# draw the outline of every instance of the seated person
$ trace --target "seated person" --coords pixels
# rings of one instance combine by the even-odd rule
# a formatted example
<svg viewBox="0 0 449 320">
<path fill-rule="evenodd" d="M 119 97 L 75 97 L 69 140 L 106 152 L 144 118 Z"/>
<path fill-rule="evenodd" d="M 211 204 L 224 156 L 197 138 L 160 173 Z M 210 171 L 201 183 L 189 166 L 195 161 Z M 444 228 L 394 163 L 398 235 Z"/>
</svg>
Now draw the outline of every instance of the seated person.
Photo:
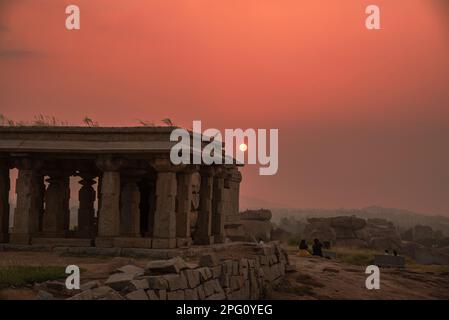
<svg viewBox="0 0 449 320">
<path fill-rule="evenodd" d="M 299 256 L 301 257 L 305 257 L 310 256 L 310 253 L 308 249 L 308 246 L 305 240 L 301 240 L 299 244 Z"/>
<path fill-rule="evenodd" d="M 322 246 L 321 242 L 317 239 L 314 239 L 314 243 L 312 247 L 312 255 L 317 256 L 323 257 L 322 250 Z"/>
</svg>

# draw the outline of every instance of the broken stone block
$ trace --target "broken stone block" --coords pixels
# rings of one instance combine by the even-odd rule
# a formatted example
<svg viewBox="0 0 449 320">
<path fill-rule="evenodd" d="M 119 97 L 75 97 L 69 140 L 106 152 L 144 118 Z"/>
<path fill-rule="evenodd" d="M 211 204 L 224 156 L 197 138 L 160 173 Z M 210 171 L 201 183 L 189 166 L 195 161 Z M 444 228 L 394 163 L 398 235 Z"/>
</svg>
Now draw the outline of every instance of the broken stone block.
<svg viewBox="0 0 449 320">
<path fill-rule="evenodd" d="M 135 275 L 130 273 L 115 273 L 117 274 L 113 274 L 106 280 L 105 285 L 109 286 L 115 290 L 120 291 L 125 289 L 129 286 L 131 281 L 134 279 Z"/>
<path fill-rule="evenodd" d="M 177 257 L 167 260 L 160 260 L 150 261 L 146 266 L 146 273 L 152 275 L 164 274 L 171 273 L 178 273 L 182 270 L 187 268 L 187 266 L 185 262 L 182 258 L 178 257 Z"/>
<path fill-rule="evenodd" d="M 123 297 L 117 292 L 113 290 L 111 291 L 109 291 L 102 300 L 125 300 L 125 298 Z"/>
<path fill-rule="evenodd" d="M 212 271 L 213 278 L 219 278 L 222 272 L 222 266 L 220 265 L 215 266 L 211 267 L 211 271 Z"/>
<path fill-rule="evenodd" d="M 201 281 L 205 281 L 209 280 L 213 276 L 211 271 L 210 268 L 206 267 L 202 267 L 202 268 L 195 269 L 201 274 Z"/>
<path fill-rule="evenodd" d="M 198 300 L 198 292 L 197 288 L 193 288 L 195 289 L 187 289 L 184 291 L 185 295 L 185 299 L 188 300 Z"/>
<path fill-rule="evenodd" d="M 160 290 L 163 289 L 168 289 L 168 284 L 167 280 L 162 277 L 164 276 L 148 276 L 150 277 L 146 277 L 150 289 L 156 289 Z"/>
<path fill-rule="evenodd" d="M 204 300 L 206 297 L 203 285 L 201 285 L 197 287 L 198 295 L 198 296 L 200 300 Z"/>
<path fill-rule="evenodd" d="M 92 300 L 93 298 L 92 290 L 90 289 L 85 291 L 84 291 L 73 296 L 67 299 L 68 300 Z"/>
<path fill-rule="evenodd" d="M 214 292 L 217 293 L 223 293 L 223 289 L 220 285 L 218 280 L 216 279 L 212 280 L 212 281 L 214 285 Z"/>
<path fill-rule="evenodd" d="M 223 273 L 220 277 L 219 280 L 221 287 L 226 288 L 230 286 L 230 276 L 227 274 Z"/>
<path fill-rule="evenodd" d="M 239 273 L 239 262 L 237 261 L 233 261 L 232 268 L 232 274 L 234 275 L 238 275 Z"/>
<path fill-rule="evenodd" d="M 216 293 L 206 298 L 206 300 L 225 300 L 226 298 L 225 294 L 223 293 Z"/>
<path fill-rule="evenodd" d="M 145 270 L 142 268 L 132 265 L 126 265 L 117 269 L 119 272 L 133 274 L 136 276 L 140 276 L 143 275 Z"/>
<path fill-rule="evenodd" d="M 94 299 L 100 299 L 105 297 L 109 292 L 113 291 L 114 290 L 110 287 L 108 286 L 101 286 L 97 288 L 95 288 L 92 290 L 92 294 Z"/>
<path fill-rule="evenodd" d="M 155 291 L 153 290 L 147 290 L 146 292 L 149 300 L 159 300 L 159 298 Z"/>
<path fill-rule="evenodd" d="M 200 283 L 200 279 L 201 275 L 199 271 L 187 269 L 187 270 L 184 271 L 185 276 L 187 280 L 188 284 L 190 288 L 194 288 L 198 286 Z"/>
<path fill-rule="evenodd" d="M 167 300 L 184 300 L 185 298 L 184 291 L 182 290 L 175 290 L 177 291 L 173 291 L 167 292 Z"/>
<path fill-rule="evenodd" d="M 133 291 L 129 293 L 126 295 L 126 299 L 131 300 L 148 300 L 148 297 L 146 293 L 143 289 L 138 290 L 134 291 Z"/>
<path fill-rule="evenodd" d="M 132 280 L 130 283 L 129 289 L 132 290 L 145 290 L 149 288 L 149 285 L 147 280 L 146 279 L 143 279 L 139 280 Z"/>
<path fill-rule="evenodd" d="M 164 288 L 164 290 L 158 290 L 157 293 L 159 297 L 160 300 L 167 300 L 167 292 Z"/>
<path fill-rule="evenodd" d="M 163 276 L 166 281 L 167 279 L 169 289 L 172 291 L 177 290 L 184 289 L 188 288 L 188 286 L 186 278 L 184 275 L 185 274 L 170 274 L 172 275 L 167 275 Z"/>
<path fill-rule="evenodd" d="M 101 285 L 99 281 L 95 280 L 94 281 L 90 281 L 85 283 L 80 286 L 80 290 L 83 291 L 91 289 L 97 288 Z"/>
<path fill-rule="evenodd" d="M 230 281 L 230 287 L 232 290 L 236 290 L 242 288 L 244 283 L 243 282 L 243 278 L 240 276 L 231 276 Z"/>
<path fill-rule="evenodd" d="M 206 254 L 201 256 L 199 263 L 200 266 L 203 267 L 211 267 L 215 266 L 219 264 L 219 260 L 215 254 L 213 253 L 209 253 L 211 254 Z"/>
<path fill-rule="evenodd" d="M 206 281 L 203 285 L 205 296 L 207 297 L 215 293 L 215 284 L 213 280 Z"/>
</svg>

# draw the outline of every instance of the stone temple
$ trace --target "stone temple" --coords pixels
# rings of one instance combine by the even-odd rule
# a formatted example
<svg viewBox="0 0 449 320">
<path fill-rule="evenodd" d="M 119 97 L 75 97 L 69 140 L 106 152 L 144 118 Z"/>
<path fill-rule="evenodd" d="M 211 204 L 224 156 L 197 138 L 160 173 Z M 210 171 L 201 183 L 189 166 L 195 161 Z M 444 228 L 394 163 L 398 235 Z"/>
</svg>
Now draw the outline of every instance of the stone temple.
<svg viewBox="0 0 449 320">
<path fill-rule="evenodd" d="M 140 127 L 118 128 L 83 127 L 0 127 L 0 242 L 18 245 L 54 245 L 83 247 L 158 248 L 188 247 L 192 245 L 207 245 L 225 242 L 239 218 L 239 188 L 241 176 L 237 165 L 173 165 L 169 157 L 171 147 L 177 142 L 171 142 L 169 137 L 174 127 Z M 70 228 L 70 206 L 74 181 L 80 181 L 76 228 Z M 11 169 L 17 169 L 16 197 L 10 195 Z M 10 222 L 10 198 L 15 199 L 16 205 L 13 216 Z"/>
</svg>

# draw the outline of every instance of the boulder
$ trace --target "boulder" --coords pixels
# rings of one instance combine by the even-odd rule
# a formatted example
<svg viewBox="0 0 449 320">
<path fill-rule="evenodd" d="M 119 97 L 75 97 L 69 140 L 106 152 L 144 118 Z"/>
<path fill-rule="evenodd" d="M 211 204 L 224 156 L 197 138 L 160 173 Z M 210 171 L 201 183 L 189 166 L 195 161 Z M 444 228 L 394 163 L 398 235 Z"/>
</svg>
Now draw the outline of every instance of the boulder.
<svg viewBox="0 0 449 320">
<path fill-rule="evenodd" d="M 183 259 L 179 257 L 177 257 L 167 260 L 159 260 L 151 261 L 146 265 L 145 272 L 148 274 L 152 275 L 157 274 L 178 273 L 182 270 L 188 268 L 188 267 Z"/>
<path fill-rule="evenodd" d="M 402 252 L 406 255 L 413 259 L 416 263 L 424 264 L 449 265 L 449 256 L 447 248 L 429 248 L 417 243 L 413 242 L 404 242 L 402 246 Z"/>
<path fill-rule="evenodd" d="M 113 274 L 106 280 L 105 285 L 109 286 L 115 290 L 120 291 L 127 289 L 130 285 L 131 281 L 134 280 L 135 276 L 134 274 L 128 273 L 117 273 Z"/>
</svg>

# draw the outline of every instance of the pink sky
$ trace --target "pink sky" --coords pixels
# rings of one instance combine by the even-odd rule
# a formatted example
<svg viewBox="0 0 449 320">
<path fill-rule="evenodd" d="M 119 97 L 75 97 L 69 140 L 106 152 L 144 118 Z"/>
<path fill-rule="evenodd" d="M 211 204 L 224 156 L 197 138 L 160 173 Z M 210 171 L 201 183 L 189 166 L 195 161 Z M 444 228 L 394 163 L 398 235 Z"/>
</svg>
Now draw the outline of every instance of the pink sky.
<svg viewBox="0 0 449 320">
<path fill-rule="evenodd" d="M 442 0 L 373 1 L 355 0 L 151 0 L 77 0 L 65 1 L 43 0 L 0 0 L 0 113 L 17 120 L 31 120 L 35 114 L 49 114 L 76 124 L 87 115 L 105 125 L 137 125 L 137 119 L 157 122 L 168 117 L 178 124 L 190 127 L 192 120 L 202 120 L 205 127 L 228 128 L 280 128 L 280 163 L 278 175 L 271 177 L 258 176 L 256 167 L 247 166 L 243 171 L 242 196 L 260 199 L 287 207 L 359 207 L 375 204 L 449 215 L 449 50 L 447 12 Z M 364 28 L 365 6 L 375 3 L 381 7 L 382 31 L 369 31 Z M 65 7 L 69 4 L 78 4 L 81 10 L 81 30 L 69 32 L 65 28 Z"/>
</svg>

